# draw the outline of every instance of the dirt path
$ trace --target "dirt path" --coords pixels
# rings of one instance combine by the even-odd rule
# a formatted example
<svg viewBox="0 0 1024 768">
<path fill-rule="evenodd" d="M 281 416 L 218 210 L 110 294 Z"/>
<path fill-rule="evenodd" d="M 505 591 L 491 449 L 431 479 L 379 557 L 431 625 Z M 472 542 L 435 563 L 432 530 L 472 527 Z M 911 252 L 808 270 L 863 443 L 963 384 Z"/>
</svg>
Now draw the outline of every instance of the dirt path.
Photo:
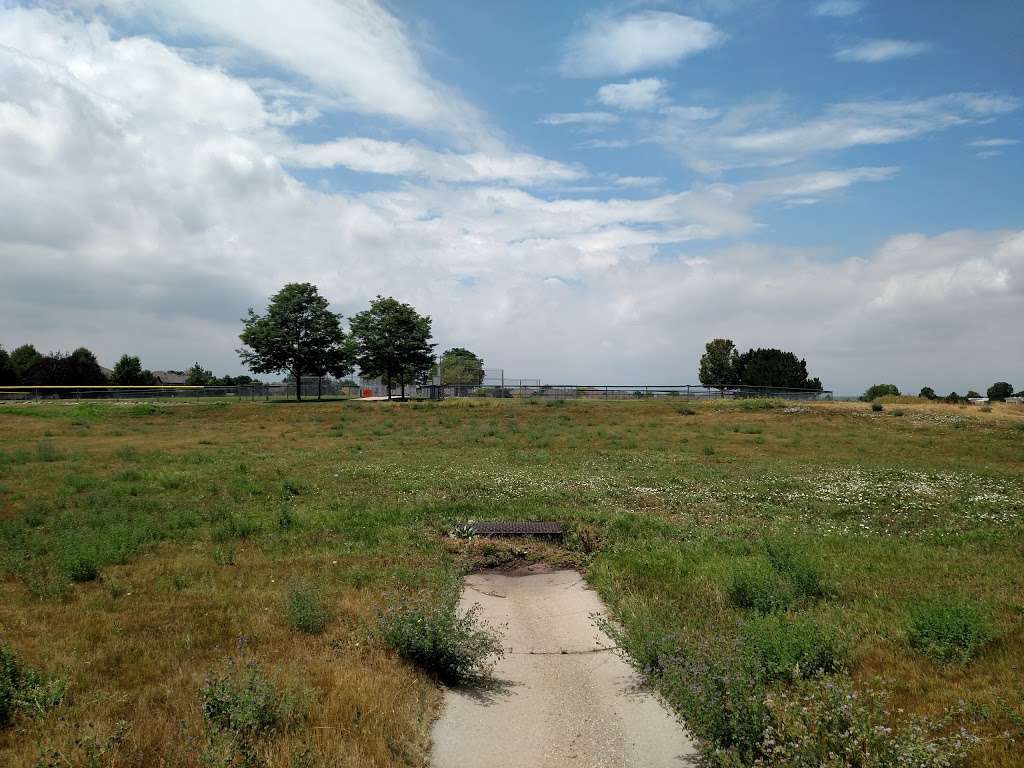
<svg viewBox="0 0 1024 768">
<path fill-rule="evenodd" d="M 647 768 L 689 766 L 695 750 L 684 730 L 654 696 L 639 688 L 639 678 L 612 648 L 611 640 L 594 626 L 591 615 L 603 610 L 602 603 L 577 572 L 567 570 L 521 576 L 486 573 L 467 577 L 461 603 L 463 610 L 479 602 L 485 619 L 503 632 L 507 655 L 496 667 L 494 684 L 485 689 L 448 689 L 445 694 L 445 710 L 433 729 L 433 768 L 537 768 L 635 766 Z"/>
</svg>

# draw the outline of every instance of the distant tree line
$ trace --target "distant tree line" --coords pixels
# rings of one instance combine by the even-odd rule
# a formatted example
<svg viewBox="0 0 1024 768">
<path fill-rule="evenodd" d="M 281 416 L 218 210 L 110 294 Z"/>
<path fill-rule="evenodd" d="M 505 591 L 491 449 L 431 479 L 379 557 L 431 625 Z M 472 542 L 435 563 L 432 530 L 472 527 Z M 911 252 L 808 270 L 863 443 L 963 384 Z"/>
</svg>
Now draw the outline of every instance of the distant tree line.
<svg viewBox="0 0 1024 768">
<path fill-rule="evenodd" d="M 954 391 L 945 396 L 938 395 L 934 389 L 926 386 L 920 389 L 918 397 L 926 400 L 956 403 L 983 397 L 979 392 L 970 389 L 963 397 Z M 869 402 L 882 397 L 891 396 L 900 396 L 900 391 L 896 385 L 890 384 L 875 384 L 868 388 L 860 399 Z M 1004 401 L 1009 397 L 1015 396 L 1013 387 L 1009 382 L 1001 381 L 995 383 L 987 389 L 986 396 L 990 401 Z M 1016 396 L 1024 397 L 1024 390 L 1016 394 Z"/>
<path fill-rule="evenodd" d="M 806 361 L 793 353 L 774 348 L 759 348 L 740 353 L 731 339 L 716 338 L 706 344 L 704 353 L 699 362 L 699 380 L 704 386 L 722 389 L 738 386 L 765 387 L 822 390 L 820 378 L 809 376 Z"/>
<path fill-rule="evenodd" d="M 31 344 L 23 344 L 9 353 L 0 345 L 0 385 L 53 386 L 91 386 L 118 385 L 122 386 L 159 385 L 163 383 L 152 371 L 143 368 L 139 357 L 126 354 L 119 359 L 108 375 L 99 364 L 94 353 L 82 346 L 70 353 L 58 352 L 42 354 Z M 197 362 L 187 371 L 166 371 L 184 378 L 187 384 L 209 386 L 231 386 L 254 383 L 255 379 L 247 375 L 216 377 Z"/>
</svg>

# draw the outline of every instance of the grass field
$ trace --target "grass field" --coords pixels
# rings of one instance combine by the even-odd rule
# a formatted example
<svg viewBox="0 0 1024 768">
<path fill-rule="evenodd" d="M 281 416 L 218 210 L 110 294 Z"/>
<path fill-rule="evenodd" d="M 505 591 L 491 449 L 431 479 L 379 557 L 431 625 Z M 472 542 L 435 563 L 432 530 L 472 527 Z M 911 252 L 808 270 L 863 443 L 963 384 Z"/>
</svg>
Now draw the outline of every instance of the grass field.
<svg viewBox="0 0 1024 768">
<path fill-rule="evenodd" d="M 897 403 L 876 412 L 861 403 L 522 402 L 489 400 L 436 403 L 29 403 L 0 406 L 0 641 L 31 674 L 0 728 L 0 766 L 264 765 L 423 766 L 440 697 L 438 683 L 396 657 L 380 638 L 375 617 L 390 606 L 438 602 L 468 567 L 541 557 L 578 566 L 613 609 L 624 648 L 700 734 L 718 744 L 710 758 L 743 760 L 746 726 L 806 731 L 807 713 L 829 704 L 827 684 L 884 706 L 885 723 L 924 742 L 960 733 L 970 767 L 1024 764 L 1024 409 Z M 564 547 L 447 537 L 458 522 L 484 518 L 562 519 L 572 524 Z M 241 747 L 210 702 L 239 679 L 250 681 L 243 706 L 266 717 Z M 939 765 L 891 760 L 834 765 Z M 735 678 L 752 658 L 760 665 L 750 678 Z M 814 764 L 806 755 L 786 764 Z"/>
</svg>

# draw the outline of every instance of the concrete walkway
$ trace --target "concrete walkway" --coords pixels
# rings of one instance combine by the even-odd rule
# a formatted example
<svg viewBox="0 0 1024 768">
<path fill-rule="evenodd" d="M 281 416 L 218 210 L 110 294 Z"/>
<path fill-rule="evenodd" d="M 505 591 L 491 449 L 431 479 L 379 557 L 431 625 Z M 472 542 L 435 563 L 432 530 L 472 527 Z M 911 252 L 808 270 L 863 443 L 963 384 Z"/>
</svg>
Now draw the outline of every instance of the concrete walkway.
<svg viewBox="0 0 1024 768">
<path fill-rule="evenodd" d="M 675 767 L 693 765 L 694 746 L 681 726 L 654 696 L 640 688 L 638 677 L 613 649 L 610 639 L 594 626 L 591 616 L 604 610 L 601 601 L 577 572 L 567 570 L 518 576 L 486 573 L 467 576 L 460 606 L 464 611 L 477 602 L 483 607 L 483 618 L 503 633 L 507 653 L 495 669 L 495 682 L 483 688 L 447 689 L 444 710 L 433 730 L 432 767 L 439 768 L 536 768 Z"/>
</svg>

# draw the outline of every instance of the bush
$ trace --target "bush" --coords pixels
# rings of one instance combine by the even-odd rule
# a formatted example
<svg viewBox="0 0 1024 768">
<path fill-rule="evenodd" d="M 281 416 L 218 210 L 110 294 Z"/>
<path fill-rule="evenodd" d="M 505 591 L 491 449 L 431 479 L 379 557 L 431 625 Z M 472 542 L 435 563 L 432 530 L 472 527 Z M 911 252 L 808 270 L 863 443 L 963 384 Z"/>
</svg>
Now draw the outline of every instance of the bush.
<svg viewBox="0 0 1024 768">
<path fill-rule="evenodd" d="M 862 400 L 869 402 L 881 397 L 888 396 L 900 396 L 899 388 L 892 384 L 874 384 L 865 391 Z"/>
<path fill-rule="evenodd" d="M 796 542 L 784 541 L 775 541 L 766 543 L 767 564 L 762 560 L 738 565 L 730 575 L 726 587 L 726 593 L 731 605 L 737 608 L 759 610 L 762 614 L 783 611 L 802 601 L 812 601 L 826 596 L 827 592 L 818 569 Z"/>
<path fill-rule="evenodd" d="M 71 581 L 80 583 L 94 581 L 99 577 L 100 567 L 96 554 L 80 544 L 69 544 L 60 555 L 59 560 L 61 569 Z"/>
<path fill-rule="evenodd" d="M 801 598 L 818 599 L 827 595 L 820 573 L 805 551 L 794 541 L 776 541 L 766 543 L 766 552 L 770 564 L 777 572 L 786 576 L 792 581 L 796 595 Z"/>
<path fill-rule="evenodd" d="M 789 681 L 805 677 L 839 671 L 844 653 L 834 635 L 810 619 L 802 618 L 793 619 L 775 615 L 754 617 L 744 624 L 741 631 L 744 647 L 757 668 L 759 678 L 766 681 L 784 680 Z"/>
<path fill-rule="evenodd" d="M 500 658 L 504 653 L 499 636 L 479 619 L 480 605 L 473 606 L 463 617 L 458 615 L 454 599 L 448 599 L 443 604 L 426 608 L 416 607 L 399 608 L 387 612 L 380 617 L 379 624 L 383 638 L 403 658 L 413 663 L 447 683 L 454 683 L 488 676 L 493 668 L 492 657 Z"/>
<path fill-rule="evenodd" d="M 941 663 L 959 662 L 966 663 L 976 656 L 984 646 L 994 639 L 994 633 L 988 616 L 977 606 L 964 600 L 932 600 L 913 605 L 908 613 L 907 624 L 907 638 L 912 648 Z"/>
<path fill-rule="evenodd" d="M 901 718 L 888 711 L 888 693 L 875 687 L 856 691 L 848 678 L 826 677 L 801 681 L 791 688 L 771 693 L 766 699 L 767 725 L 757 749 L 758 757 L 755 765 L 779 768 L 817 768 L 821 766 L 855 766 L 861 768 L 943 768 L 959 765 L 977 739 L 962 731 L 946 736 L 935 735 L 941 731 L 943 724 L 920 718 Z"/>
<path fill-rule="evenodd" d="M 266 676 L 255 662 L 240 663 L 235 661 L 223 670 L 208 677 L 201 691 L 203 717 L 208 726 L 214 730 L 231 736 L 242 744 L 250 744 L 285 727 L 295 715 L 296 702 L 294 697 L 283 690 L 279 684 Z"/>
<path fill-rule="evenodd" d="M 315 592 L 307 588 L 295 588 L 290 591 L 287 602 L 286 610 L 288 621 L 294 628 L 303 633 L 315 635 L 323 632 L 330 620 L 330 613 L 320 596 Z"/>
<path fill-rule="evenodd" d="M 10 648 L 0 644 L 0 726 L 6 725 L 18 710 L 30 714 L 41 714 L 58 705 L 63 701 L 67 688 L 67 681 L 62 678 L 46 678 L 33 668 L 22 663 Z"/>
<path fill-rule="evenodd" d="M 871 406 L 871 410 L 874 412 L 881 412 L 884 410 L 884 406 L 880 403 L 874 402 Z"/>
<path fill-rule="evenodd" d="M 726 588 L 726 593 L 730 604 L 737 608 L 746 609 L 754 609 L 763 613 L 768 613 L 785 610 L 793 604 L 797 597 L 790 581 L 773 569 L 759 564 L 743 564 L 733 570 Z"/>
</svg>

